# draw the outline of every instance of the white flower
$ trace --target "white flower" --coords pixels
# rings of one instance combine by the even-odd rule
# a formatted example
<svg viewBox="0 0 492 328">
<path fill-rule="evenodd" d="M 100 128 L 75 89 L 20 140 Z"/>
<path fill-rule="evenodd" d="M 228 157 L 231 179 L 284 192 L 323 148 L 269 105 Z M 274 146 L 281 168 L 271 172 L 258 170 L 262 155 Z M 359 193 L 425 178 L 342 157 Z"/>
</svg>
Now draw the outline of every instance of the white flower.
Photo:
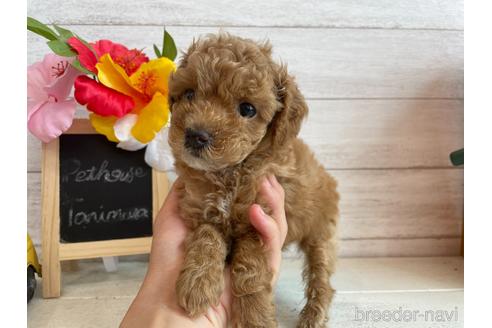
<svg viewBox="0 0 492 328">
<path fill-rule="evenodd" d="M 174 169 L 174 158 L 172 154 L 171 149 L 168 143 L 168 126 L 166 125 L 159 131 L 155 137 L 147 146 L 145 155 L 145 159 L 146 163 L 155 169 L 161 171 L 168 171 Z"/>
<path fill-rule="evenodd" d="M 138 118 L 138 115 L 132 114 L 128 114 L 117 120 L 114 126 L 115 135 L 120 142 L 116 145 L 119 148 L 130 151 L 135 151 L 143 148 L 147 146 L 145 153 L 145 160 L 148 165 L 159 171 L 168 171 L 174 169 L 174 159 L 168 141 L 168 125 L 165 125 L 156 135 L 152 141 L 147 144 L 141 143 L 132 136 L 131 131 Z"/>
<path fill-rule="evenodd" d="M 131 131 L 136 122 L 139 116 L 135 114 L 128 114 L 117 120 L 114 126 L 114 131 L 115 135 L 118 139 L 120 141 L 117 145 L 117 147 L 126 150 L 131 151 L 135 151 L 143 148 L 147 145 L 141 143 L 132 136 Z"/>
</svg>

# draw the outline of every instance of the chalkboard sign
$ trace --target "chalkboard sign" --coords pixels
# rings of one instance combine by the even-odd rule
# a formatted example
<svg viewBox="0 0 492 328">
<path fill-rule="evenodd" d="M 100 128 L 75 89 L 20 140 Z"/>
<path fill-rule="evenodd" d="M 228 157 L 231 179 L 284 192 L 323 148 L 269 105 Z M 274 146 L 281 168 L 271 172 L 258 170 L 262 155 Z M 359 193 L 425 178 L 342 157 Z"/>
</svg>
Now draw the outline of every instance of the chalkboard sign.
<svg viewBox="0 0 492 328">
<path fill-rule="evenodd" d="M 61 292 L 61 280 L 60 261 L 91 258 L 149 253 L 152 239 L 152 222 L 159 210 L 168 191 L 168 182 L 166 174 L 150 168 L 144 161 L 144 150 L 133 152 L 122 150 L 95 131 L 88 120 L 77 119 L 63 135 L 47 144 L 43 142 L 42 181 L 42 240 L 43 298 L 59 297 Z"/>
<path fill-rule="evenodd" d="M 60 136 L 60 242 L 79 242 L 141 237 L 152 235 L 152 169 L 144 161 L 145 150 L 131 152 L 116 148 L 114 143 L 109 143 L 104 136 L 93 134 L 74 134 Z"/>
</svg>

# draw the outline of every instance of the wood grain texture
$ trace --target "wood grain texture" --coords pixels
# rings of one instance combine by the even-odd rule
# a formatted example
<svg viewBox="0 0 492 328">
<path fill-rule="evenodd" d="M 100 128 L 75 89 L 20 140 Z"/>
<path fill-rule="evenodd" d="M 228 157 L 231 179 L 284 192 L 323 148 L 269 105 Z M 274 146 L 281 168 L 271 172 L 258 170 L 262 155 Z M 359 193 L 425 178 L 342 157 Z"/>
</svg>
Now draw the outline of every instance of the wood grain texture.
<svg viewBox="0 0 492 328">
<path fill-rule="evenodd" d="M 230 1 L 222 0 L 210 1 L 142 0 L 137 3 L 113 0 L 70 0 L 66 1 L 56 0 L 45 1 L 39 0 L 28 0 L 28 14 L 45 22 L 65 24 L 156 25 L 243 26 L 273 26 L 357 28 L 387 28 L 391 29 L 412 28 L 441 29 L 463 29 L 463 0 L 405 0 L 395 1 L 391 0 L 353 1 L 341 0 L 319 1 L 312 0 L 302 1 L 279 0 L 275 1 L 244 1 L 236 2 L 232 6 Z"/>
<path fill-rule="evenodd" d="M 61 290 L 61 271 L 59 257 L 59 242 L 60 238 L 59 231 L 59 202 L 60 200 L 59 191 L 59 159 L 58 155 L 59 149 L 59 139 L 56 139 L 47 144 L 43 143 L 43 161 L 41 182 L 42 196 L 42 206 L 41 210 L 38 209 L 37 213 L 41 213 L 41 219 L 42 225 L 41 236 L 36 236 L 38 240 L 41 239 L 41 248 L 44 255 L 41 261 L 42 265 L 43 283 L 43 298 L 50 298 L 59 297 Z"/>
<path fill-rule="evenodd" d="M 33 173 L 27 173 L 27 231 L 30 235 L 33 240 L 33 243 L 37 246 L 41 246 L 42 219 L 41 206 L 41 180 L 42 178 L 40 172 Z M 39 260 L 42 260 L 40 254 L 38 254 Z M 39 252 L 41 249 L 37 247 L 36 251 Z"/>
<path fill-rule="evenodd" d="M 431 169 L 429 170 L 342 170 L 330 171 L 338 181 L 341 200 L 340 239 L 353 241 L 359 239 L 381 240 L 392 238 L 396 240 L 427 239 L 457 239 L 457 249 L 459 254 L 459 238 L 461 231 L 461 226 L 463 203 L 463 169 Z M 35 222 L 39 213 L 38 202 L 39 195 L 36 191 L 39 181 L 39 173 L 28 173 L 28 215 L 29 221 Z M 35 245 L 38 241 L 39 233 L 35 230 L 30 230 L 37 225 L 30 223 L 29 231 Z M 167 175 L 173 180 L 173 171 Z"/>
<path fill-rule="evenodd" d="M 463 147 L 463 101 L 459 100 L 309 100 L 308 104 L 310 108 L 310 113 L 301 130 L 301 136 L 316 154 L 317 157 L 327 169 L 385 168 L 404 168 L 451 167 L 449 152 Z M 38 172 L 40 167 L 40 142 L 29 134 L 28 139 L 28 172 Z M 87 116 L 87 111 L 79 107 L 78 116 Z"/>
<path fill-rule="evenodd" d="M 459 237 L 461 233 L 461 225 L 463 206 L 463 169 L 443 169 L 413 170 L 351 170 L 329 171 L 339 183 L 341 217 L 340 222 L 340 238 L 345 239 L 367 239 L 439 237 Z"/>
<path fill-rule="evenodd" d="M 460 237 L 450 237 L 410 238 L 390 238 L 384 238 L 340 239 L 338 243 L 338 249 L 337 253 L 340 258 L 377 257 L 418 257 L 441 256 L 458 256 L 460 253 Z M 303 259 L 303 254 L 294 246 L 286 249 L 281 256 L 285 259 Z"/>
<path fill-rule="evenodd" d="M 150 253 L 152 238 L 150 237 L 144 237 L 140 238 L 135 238 L 116 240 L 111 240 L 91 242 L 84 242 L 60 244 L 59 255 L 60 253 L 60 260 L 70 260 L 79 259 L 98 258 L 104 256 L 119 256 L 126 255 L 145 254 Z"/>
<path fill-rule="evenodd" d="M 307 98 L 463 98 L 463 31 L 368 30 L 364 29 L 276 28 L 227 28 L 226 30 L 234 34 L 259 40 L 269 38 L 274 46 L 274 56 L 287 63 L 292 74 L 296 76 L 300 89 Z M 151 47 L 153 43 L 159 43 L 162 36 L 162 28 L 157 26 L 68 26 L 89 41 L 106 38 L 123 43 L 129 47 L 144 48 L 149 55 L 153 54 Z M 187 49 L 194 37 L 208 33 L 214 33 L 220 30 L 215 27 L 185 27 L 169 26 L 168 29 L 175 39 L 179 49 Z M 28 64 L 41 60 L 42 56 L 50 51 L 43 39 L 29 32 L 28 37 Z"/>
<path fill-rule="evenodd" d="M 77 118 L 73 120 L 72 124 L 68 130 L 63 133 L 65 134 L 98 134 L 88 119 L 78 118 Z"/>
<path fill-rule="evenodd" d="M 328 169 L 379 168 L 410 168 L 433 167 L 450 167 L 449 154 L 452 150 L 462 148 L 463 144 L 463 102 L 459 100 L 339 100 L 327 101 L 313 100 L 308 102 L 310 109 L 309 115 L 302 128 L 300 136 L 309 145 L 323 165 Z"/>
</svg>

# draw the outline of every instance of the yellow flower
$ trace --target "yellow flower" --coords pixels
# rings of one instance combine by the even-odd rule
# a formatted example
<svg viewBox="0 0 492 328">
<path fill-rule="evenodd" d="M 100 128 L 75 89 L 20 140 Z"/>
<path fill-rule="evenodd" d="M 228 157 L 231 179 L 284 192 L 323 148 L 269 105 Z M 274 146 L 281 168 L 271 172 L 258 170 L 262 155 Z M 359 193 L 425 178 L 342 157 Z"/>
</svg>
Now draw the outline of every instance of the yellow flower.
<svg viewBox="0 0 492 328">
<path fill-rule="evenodd" d="M 144 144 L 149 143 L 168 121 L 169 117 L 168 90 L 168 79 L 171 73 L 175 71 L 175 66 L 174 62 L 164 57 L 154 59 L 140 65 L 137 71 L 128 76 L 123 67 L 114 62 L 108 53 L 101 57 L 96 65 L 99 81 L 106 86 L 132 98 L 135 105 L 130 113 L 138 116 L 137 120 L 131 128 L 131 134 L 139 143 Z M 117 117 L 106 117 L 93 113 L 90 116 L 91 123 L 98 132 L 105 135 L 110 141 L 124 141 L 118 139 L 115 134 L 114 127 Z"/>
</svg>

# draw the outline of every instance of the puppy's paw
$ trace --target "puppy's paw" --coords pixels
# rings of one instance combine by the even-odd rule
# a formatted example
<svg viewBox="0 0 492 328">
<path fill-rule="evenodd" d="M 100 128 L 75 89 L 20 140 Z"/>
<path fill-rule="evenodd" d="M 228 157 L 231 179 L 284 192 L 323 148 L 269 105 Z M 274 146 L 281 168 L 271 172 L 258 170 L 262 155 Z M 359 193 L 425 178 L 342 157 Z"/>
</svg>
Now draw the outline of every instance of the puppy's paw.
<svg viewBox="0 0 492 328">
<path fill-rule="evenodd" d="M 299 328 L 328 328 L 327 324 L 325 323 L 321 323 L 311 319 L 309 320 L 302 320 L 298 323 L 296 327 Z"/>
<path fill-rule="evenodd" d="M 268 291 L 263 291 L 258 293 L 240 296 L 234 296 L 233 301 L 232 315 L 233 321 L 233 327 L 240 328 L 275 328 L 279 326 L 276 320 L 275 306 L 272 301 L 272 296 Z"/>
<path fill-rule="evenodd" d="M 206 313 L 210 306 L 214 306 L 219 304 L 220 297 L 224 288 L 224 282 L 223 273 L 217 274 L 211 274 L 200 268 L 195 268 L 191 269 L 184 269 L 179 276 L 176 287 L 177 297 L 179 305 L 183 308 L 190 317 L 195 318 Z"/>
<path fill-rule="evenodd" d="M 297 325 L 297 328 L 328 328 L 327 321 L 328 323 L 328 319 L 325 315 L 325 311 L 318 307 L 314 306 L 310 306 L 310 304 L 307 304 L 300 314 L 300 319 Z"/>
</svg>

